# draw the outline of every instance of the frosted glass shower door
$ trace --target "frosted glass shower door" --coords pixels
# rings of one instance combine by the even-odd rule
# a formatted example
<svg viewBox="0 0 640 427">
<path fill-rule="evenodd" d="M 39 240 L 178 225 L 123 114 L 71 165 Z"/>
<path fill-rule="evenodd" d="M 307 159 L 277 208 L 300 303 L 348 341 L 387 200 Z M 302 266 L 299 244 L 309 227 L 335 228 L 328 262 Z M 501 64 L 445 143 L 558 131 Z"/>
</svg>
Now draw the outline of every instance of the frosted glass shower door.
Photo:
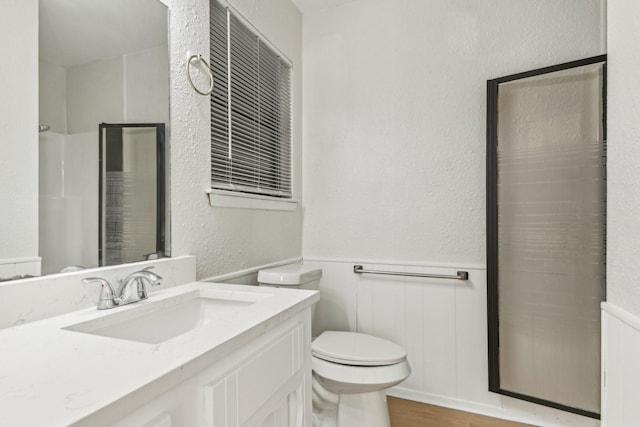
<svg viewBox="0 0 640 427">
<path fill-rule="evenodd" d="M 600 303 L 605 297 L 606 180 L 605 90 L 606 72 L 603 56 L 490 81 L 488 87 L 488 297 L 490 346 L 490 391 L 597 418 L 600 411 Z"/>
<path fill-rule="evenodd" d="M 140 124 L 110 124 L 102 123 L 100 127 L 100 168 L 99 253 L 100 265 L 114 265 L 145 260 L 152 255 L 164 254 L 164 197 L 165 193 L 164 154 L 164 123 Z"/>
</svg>

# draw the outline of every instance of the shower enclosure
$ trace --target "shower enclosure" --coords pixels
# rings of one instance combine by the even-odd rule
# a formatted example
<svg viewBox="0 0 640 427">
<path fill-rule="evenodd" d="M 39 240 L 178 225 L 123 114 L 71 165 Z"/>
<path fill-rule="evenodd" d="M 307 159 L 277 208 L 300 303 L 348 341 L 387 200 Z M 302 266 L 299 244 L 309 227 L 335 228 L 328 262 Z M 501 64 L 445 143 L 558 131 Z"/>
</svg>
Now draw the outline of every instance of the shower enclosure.
<svg viewBox="0 0 640 427">
<path fill-rule="evenodd" d="M 487 128 L 487 247 L 489 354 L 489 389 L 494 392 L 599 419 L 600 405 L 600 303 L 605 297 L 606 185 L 606 56 L 599 56 L 488 81 Z"/>
<path fill-rule="evenodd" d="M 102 123 L 99 127 L 99 239 L 98 251 L 99 265 L 104 266 L 139 261 L 164 256 L 165 252 L 165 127 L 163 123 L 140 123 L 112 124 Z"/>
</svg>

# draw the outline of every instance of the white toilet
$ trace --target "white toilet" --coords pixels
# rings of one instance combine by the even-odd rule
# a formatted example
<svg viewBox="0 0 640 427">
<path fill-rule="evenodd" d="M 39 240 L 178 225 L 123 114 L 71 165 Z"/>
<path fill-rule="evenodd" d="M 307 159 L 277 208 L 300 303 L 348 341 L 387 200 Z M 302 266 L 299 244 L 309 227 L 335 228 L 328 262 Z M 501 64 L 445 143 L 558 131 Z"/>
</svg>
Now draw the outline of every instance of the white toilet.
<svg viewBox="0 0 640 427">
<path fill-rule="evenodd" d="M 313 397 L 314 427 L 390 427 L 385 390 L 399 383 L 408 377 L 411 371 L 406 356 L 406 350 L 395 343 L 370 335 L 352 332 L 325 331 L 312 341 Z M 295 286 L 300 288 L 317 290 L 322 273 L 321 269 L 301 263 L 296 263 L 259 271 L 258 281 L 261 286 Z"/>
</svg>

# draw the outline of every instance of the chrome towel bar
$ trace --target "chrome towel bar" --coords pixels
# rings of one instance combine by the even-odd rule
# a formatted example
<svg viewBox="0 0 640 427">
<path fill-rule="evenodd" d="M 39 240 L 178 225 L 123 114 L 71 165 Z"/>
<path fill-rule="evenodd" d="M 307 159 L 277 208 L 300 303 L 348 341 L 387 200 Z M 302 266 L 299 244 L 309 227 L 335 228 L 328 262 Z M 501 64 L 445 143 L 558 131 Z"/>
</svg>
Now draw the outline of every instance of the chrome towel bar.
<svg viewBox="0 0 640 427">
<path fill-rule="evenodd" d="M 412 277 L 433 278 L 447 279 L 460 280 L 468 280 L 468 271 L 457 271 L 455 275 L 445 275 L 431 274 L 417 273 L 395 272 L 390 271 L 370 270 L 365 270 L 362 265 L 353 265 L 353 272 L 359 274 L 367 273 L 368 274 L 378 274 L 387 275 L 408 276 Z"/>
</svg>

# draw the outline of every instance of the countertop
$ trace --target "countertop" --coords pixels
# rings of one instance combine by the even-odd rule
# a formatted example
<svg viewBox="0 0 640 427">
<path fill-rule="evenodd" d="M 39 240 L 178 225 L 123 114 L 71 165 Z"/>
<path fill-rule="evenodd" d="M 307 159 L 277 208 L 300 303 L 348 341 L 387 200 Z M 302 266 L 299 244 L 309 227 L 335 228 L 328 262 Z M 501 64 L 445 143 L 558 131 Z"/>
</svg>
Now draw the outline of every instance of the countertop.
<svg viewBox="0 0 640 427">
<path fill-rule="evenodd" d="M 317 302 L 320 296 L 316 291 L 200 282 L 193 282 L 150 294 L 147 300 L 108 310 L 85 309 L 6 329 L 0 331 L 0 417 L 2 425 L 21 426 L 64 426 L 73 424 L 102 409 L 124 398 L 135 398 L 144 394 L 155 396 L 173 387 L 249 342 L 254 338 Z M 62 329 L 71 325 L 131 310 L 188 292 L 201 289 L 266 295 L 257 302 L 234 313 L 230 313 L 208 324 L 158 344 L 149 344 Z"/>
</svg>

